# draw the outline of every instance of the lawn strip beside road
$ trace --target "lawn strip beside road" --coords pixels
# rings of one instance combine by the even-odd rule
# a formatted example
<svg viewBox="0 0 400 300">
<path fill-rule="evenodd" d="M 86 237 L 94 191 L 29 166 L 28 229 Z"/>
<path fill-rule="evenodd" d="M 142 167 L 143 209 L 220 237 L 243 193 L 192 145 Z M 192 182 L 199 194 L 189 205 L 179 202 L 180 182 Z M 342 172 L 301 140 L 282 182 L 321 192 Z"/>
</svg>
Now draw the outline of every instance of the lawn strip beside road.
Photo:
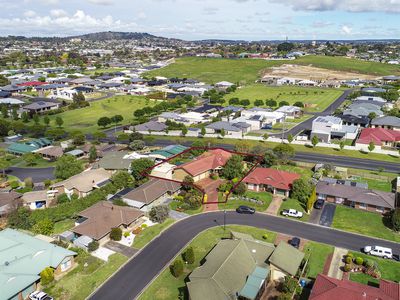
<svg viewBox="0 0 400 300">
<path fill-rule="evenodd" d="M 220 227 L 216 227 L 205 231 L 199 234 L 189 245 L 189 247 L 193 247 L 194 251 L 195 261 L 193 265 L 186 264 L 184 272 L 180 277 L 176 278 L 170 272 L 169 268 L 166 268 L 152 283 L 139 298 L 142 300 L 156 300 L 179 299 L 179 295 L 185 295 L 184 299 L 188 299 L 187 290 L 185 284 L 185 278 L 197 267 L 201 265 L 201 262 L 213 247 L 222 239 L 230 237 L 230 231 L 233 231 L 250 234 L 256 239 L 268 242 L 273 243 L 276 237 L 276 234 L 265 230 L 246 226 L 241 226 L 231 225 L 226 227 L 225 231 Z M 268 239 L 264 240 L 262 236 L 267 233 Z M 186 249 L 182 249 L 181 254 Z M 179 259 L 180 255 L 176 258 Z"/>
<path fill-rule="evenodd" d="M 359 210 L 338 205 L 337 204 L 332 226 L 332 227 L 338 229 L 374 237 L 380 238 L 397 242 L 400 242 L 400 233 L 396 233 L 385 225 L 385 223 L 390 223 L 390 220 L 377 213 Z"/>
<path fill-rule="evenodd" d="M 168 218 L 168 219 L 163 222 L 164 223 L 154 225 L 146 228 L 141 231 L 135 238 L 132 247 L 138 249 L 142 248 L 145 246 L 164 230 L 170 226 L 174 223 L 173 219 Z"/>
<path fill-rule="evenodd" d="M 308 270 L 306 276 L 310 278 L 315 278 L 318 274 L 323 272 L 326 260 L 329 255 L 334 252 L 334 247 L 324 244 L 313 242 L 308 242 L 305 246 L 303 251 L 307 258 L 310 254 L 310 258 L 308 262 Z"/>
<path fill-rule="evenodd" d="M 260 204 L 244 200 L 241 200 L 240 197 L 232 195 L 226 203 L 219 203 L 217 207 L 221 210 L 236 210 L 236 208 L 243 205 L 244 206 L 252 207 L 253 208 L 257 211 L 261 212 L 266 211 L 272 200 L 272 196 L 270 193 L 264 192 L 258 192 L 260 193 L 248 191 L 245 196 L 245 197 L 264 202 L 260 206 Z"/>
<path fill-rule="evenodd" d="M 296 200 L 295 199 L 287 198 L 287 199 L 283 201 L 280 207 L 278 214 L 281 215 L 282 215 L 282 211 L 286 209 L 294 209 L 303 213 L 303 217 L 298 219 L 299 220 L 304 221 L 308 221 L 309 217 L 311 217 L 307 214 L 306 213 L 304 207 Z M 291 217 L 286 217 L 289 218 Z"/>
<path fill-rule="evenodd" d="M 164 268 L 168 266 L 171 260 L 199 233 L 207 229 L 218 226 L 222 227 L 224 220 L 224 212 L 212 212 L 192 216 L 177 222 L 170 227 L 152 241 L 135 256 L 96 291 L 89 299 L 106 300 L 117 298 L 120 300 L 131 300 L 138 296 L 141 292 Z M 393 248 L 394 253 L 400 253 L 400 244 L 381 240 L 365 236 L 344 232 L 293 220 L 257 213 L 253 215 L 243 215 L 232 212 L 226 212 L 226 224 L 245 225 L 294 236 L 351 250 L 358 251 L 366 245 L 380 244 L 381 246 Z"/>
</svg>

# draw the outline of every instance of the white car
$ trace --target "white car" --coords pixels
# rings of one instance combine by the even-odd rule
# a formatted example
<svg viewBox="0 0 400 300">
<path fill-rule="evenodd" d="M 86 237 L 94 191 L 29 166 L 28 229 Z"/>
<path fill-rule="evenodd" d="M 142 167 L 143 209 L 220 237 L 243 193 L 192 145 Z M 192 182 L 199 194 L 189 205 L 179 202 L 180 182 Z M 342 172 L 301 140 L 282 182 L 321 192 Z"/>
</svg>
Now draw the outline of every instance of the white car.
<svg viewBox="0 0 400 300">
<path fill-rule="evenodd" d="M 286 209 L 282 211 L 282 215 L 285 216 L 287 216 L 297 218 L 301 218 L 303 217 L 303 213 L 294 209 Z"/>
<path fill-rule="evenodd" d="M 363 251 L 367 254 L 384 258 L 388 259 L 392 259 L 393 258 L 392 249 L 378 246 L 365 246 L 363 249 Z"/>
<path fill-rule="evenodd" d="M 48 295 L 47 293 L 40 291 L 34 291 L 36 292 L 32 292 L 29 296 L 29 299 L 32 300 L 53 300 L 53 298 L 49 296 Z"/>
</svg>

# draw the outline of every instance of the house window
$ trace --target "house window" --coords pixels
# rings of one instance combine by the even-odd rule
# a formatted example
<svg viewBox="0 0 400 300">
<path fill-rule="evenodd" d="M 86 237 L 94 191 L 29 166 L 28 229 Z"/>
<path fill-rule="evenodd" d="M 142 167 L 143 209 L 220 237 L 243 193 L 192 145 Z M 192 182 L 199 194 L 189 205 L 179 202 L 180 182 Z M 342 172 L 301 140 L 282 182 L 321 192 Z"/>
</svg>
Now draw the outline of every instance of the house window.
<svg viewBox="0 0 400 300">
<path fill-rule="evenodd" d="M 367 207 L 368 206 L 364 203 L 359 203 L 359 208 L 362 209 L 366 209 Z"/>
<path fill-rule="evenodd" d="M 384 207 L 377 206 L 376 209 L 377 212 L 383 213 L 384 211 Z"/>
</svg>

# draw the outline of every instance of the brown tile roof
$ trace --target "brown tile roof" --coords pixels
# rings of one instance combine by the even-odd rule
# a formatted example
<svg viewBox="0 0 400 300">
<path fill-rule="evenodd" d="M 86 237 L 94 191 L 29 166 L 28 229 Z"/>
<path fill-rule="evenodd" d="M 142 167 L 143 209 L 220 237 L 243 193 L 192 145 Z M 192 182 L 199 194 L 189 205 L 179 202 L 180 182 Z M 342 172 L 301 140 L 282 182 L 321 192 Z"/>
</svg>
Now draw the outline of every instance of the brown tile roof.
<svg viewBox="0 0 400 300">
<path fill-rule="evenodd" d="M 213 149 L 206 152 L 201 155 L 196 159 L 179 166 L 175 169 L 182 169 L 191 175 L 194 176 L 201 174 L 207 171 L 212 170 L 224 166 L 229 159 L 232 155 L 231 153 L 222 149 Z"/>
<path fill-rule="evenodd" d="M 57 146 L 48 146 L 50 147 L 43 148 L 35 152 L 44 155 L 45 155 L 58 158 L 59 156 L 60 158 L 63 154 L 63 150 L 61 147 Z"/>
<path fill-rule="evenodd" d="M 290 173 L 285 171 L 277 170 L 269 168 L 257 168 L 243 179 L 244 183 L 259 184 L 263 184 L 272 186 L 279 189 L 290 190 L 293 182 L 293 181 L 300 178 L 300 175 L 294 173 Z"/>
<path fill-rule="evenodd" d="M 394 209 L 395 205 L 395 193 L 385 192 L 346 185 L 338 184 L 333 184 L 323 181 L 319 181 L 316 187 L 316 193 L 321 194 L 328 195 L 338 197 L 365 204 L 379 206 L 391 209 Z"/>
<path fill-rule="evenodd" d="M 128 207 L 114 205 L 106 201 L 102 201 L 97 203 L 85 210 L 79 213 L 79 215 L 88 219 L 84 222 L 72 229 L 72 231 L 78 234 L 88 236 L 96 240 L 98 240 L 110 233 L 111 229 L 123 225 L 128 226 L 139 218 L 145 214 L 139 210 Z"/>
<path fill-rule="evenodd" d="M 350 300 L 399 300 L 399 283 L 391 282 L 381 280 L 379 288 L 374 287 L 347 280 L 340 280 L 329 277 L 325 275 L 319 274 L 315 282 L 309 298 L 311 300 L 329 300 L 333 299 Z"/>
<path fill-rule="evenodd" d="M 178 183 L 166 180 L 152 178 L 149 181 L 128 193 L 122 198 L 124 198 L 144 203 L 145 204 L 149 204 L 159 198 L 167 192 L 174 193 L 182 186 Z"/>
<path fill-rule="evenodd" d="M 16 204 L 16 200 L 20 198 L 23 195 L 12 191 L 8 192 L 0 192 L 0 207 L 4 207 L 3 206 Z"/>
</svg>

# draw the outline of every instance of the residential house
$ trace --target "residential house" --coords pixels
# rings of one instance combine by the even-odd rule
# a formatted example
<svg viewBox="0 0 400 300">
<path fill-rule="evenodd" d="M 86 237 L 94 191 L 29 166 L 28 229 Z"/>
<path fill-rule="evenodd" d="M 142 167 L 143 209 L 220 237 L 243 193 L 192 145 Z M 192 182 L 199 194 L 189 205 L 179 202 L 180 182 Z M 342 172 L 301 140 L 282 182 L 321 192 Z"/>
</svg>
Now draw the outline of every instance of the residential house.
<svg viewBox="0 0 400 300">
<path fill-rule="evenodd" d="M 122 200 L 130 206 L 137 208 L 143 211 L 149 211 L 153 207 L 161 204 L 167 199 L 171 197 L 176 193 L 177 193 L 181 186 L 180 184 L 169 180 L 165 180 L 157 178 L 152 178 L 142 185 L 122 196 Z"/>
<path fill-rule="evenodd" d="M 46 138 L 37 138 L 39 139 L 28 140 L 30 141 L 12 143 L 7 149 L 7 152 L 16 155 L 22 155 L 28 153 L 35 152 L 43 148 L 47 147 L 51 145 L 51 141 Z"/>
<path fill-rule="evenodd" d="M 36 114 L 40 114 L 51 110 L 55 110 L 59 108 L 60 106 L 60 104 L 59 103 L 43 101 L 37 101 L 39 102 L 34 102 L 30 104 L 24 106 L 22 110 L 28 112 L 28 114 L 32 115 Z"/>
<path fill-rule="evenodd" d="M 296 276 L 298 270 L 301 264 L 304 257 L 304 253 L 300 251 L 286 242 L 285 241 L 281 241 L 276 248 L 272 254 L 269 258 L 269 261 L 271 273 L 271 280 L 280 280 L 287 276 Z"/>
<path fill-rule="evenodd" d="M 10 213 L 15 210 L 20 206 L 21 206 L 21 201 L 20 199 L 22 195 L 13 191 L 9 191 L 5 192 L 0 192 L 0 217 L 2 217 Z"/>
<path fill-rule="evenodd" d="M 300 108 L 296 106 L 283 106 L 274 111 L 276 112 L 283 113 L 285 116 L 285 118 L 290 118 L 292 119 L 301 117 L 303 112 L 302 112 L 301 108 Z"/>
<path fill-rule="evenodd" d="M 220 90 L 225 90 L 230 87 L 234 86 L 234 83 L 233 83 L 226 81 L 222 81 L 217 83 L 216 82 L 215 87 Z"/>
<path fill-rule="evenodd" d="M 297 85 L 307 87 L 313 87 L 318 85 L 318 82 L 311 80 L 302 80 L 298 82 L 297 81 Z"/>
<path fill-rule="evenodd" d="M 109 241 L 109 234 L 113 228 L 118 228 L 131 230 L 139 226 L 143 223 L 143 212 L 134 208 L 123 206 L 118 206 L 106 201 L 100 201 L 88 208 L 78 214 L 79 218 L 76 222 L 76 226 L 70 230 L 78 237 L 84 236 L 96 241 L 101 245 Z"/>
<path fill-rule="evenodd" d="M 120 170 L 131 171 L 130 167 L 131 163 L 135 158 L 131 157 L 129 152 L 127 151 L 112 151 L 103 155 L 103 156 L 98 162 L 96 165 L 100 168 L 102 168 L 106 170 Z M 142 156 L 145 157 L 147 156 Z"/>
<path fill-rule="evenodd" d="M 35 191 L 24 193 L 21 198 L 23 206 L 29 207 L 32 210 L 40 209 L 49 207 L 55 199 L 56 191 L 52 190 L 42 190 L 38 191 Z"/>
<path fill-rule="evenodd" d="M 342 124 L 344 125 L 351 126 L 355 126 L 364 128 L 369 126 L 370 122 L 370 119 L 366 116 L 362 116 L 344 115 L 343 114 L 338 116 L 342 119 Z"/>
<path fill-rule="evenodd" d="M 356 141 L 356 146 L 367 149 L 368 145 L 372 142 L 379 150 L 382 147 L 387 147 L 394 148 L 398 147 L 400 140 L 400 130 L 385 129 L 380 127 L 375 128 L 365 128 L 362 130 L 360 135 Z"/>
<path fill-rule="evenodd" d="M 151 172 L 151 176 L 165 179 L 172 179 L 173 171 L 176 166 L 167 162 L 165 162 L 163 163 L 158 165 L 153 168 Z"/>
<path fill-rule="evenodd" d="M 373 190 L 362 187 L 328 182 L 329 181 L 319 181 L 316 187 L 316 191 L 318 199 L 323 199 L 328 202 L 332 203 L 345 205 L 350 207 L 373 212 L 377 212 L 383 214 L 388 213 L 395 208 L 395 194 L 393 193 Z"/>
<path fill-rule="evenodd" d="M 205 126 L 205 128 L 207 133 L 221 134 L 222 132 L 227 136 L 234 136 L 241 137 L 245 134 L 251 131 L 251 124 L 243 122 L 234 122 L 222 121 L 218 121 Z"/>
<path fill-rule="evenodd" d="M 166 159 L 170 158 L 179 154 L 188 149 L 189 148 L 181 145 L 170 145 L 161 149 L 153 151 L 148 155 L 151 157 L 165 160 Z"/>
<path fill-rule="evenodd" d="M 72 197 L 72 195 L 77 195 L 79 198 L 84 197 L 92 192 L 93 190 L 102 186 L 108 182 L 111 176 L 111 172 L 101 168 L 89 170 L 73 176 L 63 181 L 56 183 L 51 186 L 53 189 L 57 190 L 59 194 L 67 194 L 68 197 Z"/>
<path fill-rule="evenodd" d="M 379 117 L 380 116 L 384 115 L 381 109 L 381 105 L 373 103 L 365 103 L 361 101 L 356 101 L 347 107 L 343 113 L 343 115 L 350 115 L 358 117 L 367 117 L 372 113 Z"/>
<path fill-rule="evenodd" d="M 374 128 L 382 128 L 392 130 L 400 130 L 400 118 L 393 116 L 383 116 L 373 119 L 371 122 L 371 127 Z"/>
<path fill-rule="evenodd" d="M 225 150 L 221 149 L 214 149 L 206 152 L 199 156 L 193 160 L 178 166 L 174 170 L 173 175 L 173 179 L 179 181 L 183 181 L 186 176 L 191 176 L 195 182 L 196 182 L 209 177 L 212 173 L 219 172 L 231 157 L 232 155 L 231 153 Z"/>
<path fill-rule="evenodd" d="M 300 175 L 270 168 L 263 168 L 259 167 L 255 169 L 243 179 L 243 182 L 246 183 L 248 189 L 253 191 L 260 192 L 269 192 L 287 197 L 288 197 L 292 187 L 292 185 L 295 180 L 300 178 Z"/>
<path fill-rule="evenodd" d="M 58 146 L 47 146 L 36 151 L 35 153 L 40 154 L 44 159 L 48 159 L 49 160 L 54 161 L 61 157 L 64 153 L 62 147 Z"/>
<path fill-rule="evenodd" d="M 274 124 L 283 122 L 285 119 L 285 114 L 280 112 L 275 111 L 273 112 L 268 109 L 258 108 L 250 108 L 252 109 L 243 110 L 241 113 L 241 117 L 242 117 L 241 121 L 252 120 L 256 120 L 259 122 L 261 122 L 260 126 L 261 128 L 268 124 L 269 125 L 274 125 Z"/>
<path fill-rule="evenodd" d="M 21 100 L 15 98 L 11 98 L 7 97 L 8 98 L 0 98 L 0 105 L 15 106 L 21 107 L 21 106 L 25 104 L 25 102 Z"/>
<path fill-rule="evenodd" d="M 382 77 L 382 80 L 386 83 L 391 83 L 395 82 L 400 81 L 400 76 L 390 75 L 388 76 L 386 76 Z M 399 64 L 399 61 L 394 61 L 398 63 L 396 64 Z"/>
<path fill-rule="evenodd" d="M 359 101 L 378 102 L 385 103 L 388 101 L 382 98 L 383 97 L 373 96 L 360 96 L 358 97 L 357 98 L 353 100 L 355 101 Z"/>
<path fill-rule="evenodd" d="M 387 91 L 383 88 L 375 87 L 366 87 L 361 89 L 361 94 L 365 96 L 375 96 L 386 92 Z"/>
<path fill-rule="evenodd" d="M 311 291 L 309 298 L 309 300 L 328 300 L 335 299 L 348 300 L 363 299 L 368 300 L 372 299 L 387 300 L 400 300 L 400 284 L 397 282 L 393 282 L 388 280 L 380 279 L 378 285 L 367 285 L 345 279 L 340 280 L 322 274 L 318 274 Z"/>
<path fill-rule="evenodd" d="M 0 231 L 0 283 L 1 299 L 26 299 L 30 293 L 37 289 L 37 285 L 40 281 L 40 274 L 45 268 L 49 267 L 54 269 L 54 275 L 60 275 L 70 270 L 74 265 L 74 257 L 76 253 L 53 244 L 44 241 L 27 234 L 8 228 Z"/>
<path fill-rule="evenodd" d="M 319 140 L 328 143 L 331 141 L 331 138 L 348 139 L 352 140 L 356 138 L 358 133 L 358 127 L 353 125 L 343 125 L 342 119 L 338 117 L 330 116 L 319 116 L 314 120 L 313 120 L 312 124 L 311 139 L 313 136 L 317 136 Z"/>
</svg>

